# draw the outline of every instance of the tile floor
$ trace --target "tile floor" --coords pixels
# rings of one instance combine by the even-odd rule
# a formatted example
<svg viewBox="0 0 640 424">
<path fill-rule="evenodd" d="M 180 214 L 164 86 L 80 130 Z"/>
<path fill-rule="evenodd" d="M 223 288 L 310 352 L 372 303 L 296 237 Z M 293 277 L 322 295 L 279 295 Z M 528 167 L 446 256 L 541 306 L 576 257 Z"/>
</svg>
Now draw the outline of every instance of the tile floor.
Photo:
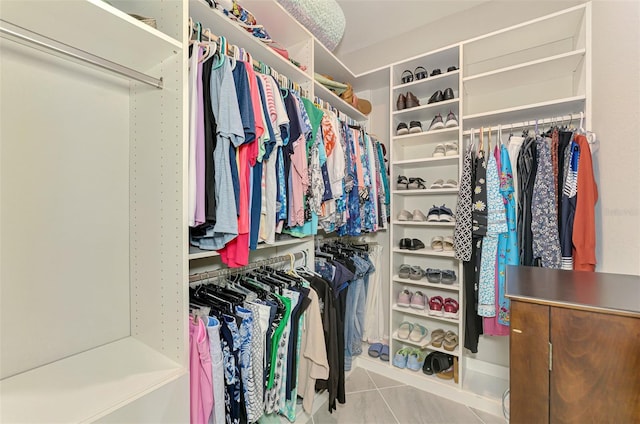
<svg viewBox="0 0 640 424">
<path fill-rule="evenodd" d="M 436 423 L 459 424 L 506 424 L 506 420 L 438 396 L 415 388 L 366 370 L 362 368 L 355 368 L 346 380 L 347 403 L 343 405 L 338 404 L 337 410 L 332 414 L 328 412 L 326 403 L 319 407 L 318 411 L 305 423 L 310 424 L 404 424 L 423 423 L 427 424 Z"/>
</svg>

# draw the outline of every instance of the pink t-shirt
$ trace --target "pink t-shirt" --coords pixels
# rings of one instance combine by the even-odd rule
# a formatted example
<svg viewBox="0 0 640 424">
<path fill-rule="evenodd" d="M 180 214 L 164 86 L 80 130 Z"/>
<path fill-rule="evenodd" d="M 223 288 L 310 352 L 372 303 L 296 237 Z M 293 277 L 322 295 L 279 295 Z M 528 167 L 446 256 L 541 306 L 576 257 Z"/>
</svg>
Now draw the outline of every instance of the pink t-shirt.
<svg viewBox="0 0 640 424">
<path fill-rule="evenodd" d="M 193 424 L 207 424 L 213 408 L 213 395 L 212 368 L 208 334 L 204 323 L 200 318 L 196 318 L 197 323 L 194 323 L 194 319 L 190 317 L 189 321 L 190 325 L 189 330 L 190 360 L 190 422 Z"/>
</svg>

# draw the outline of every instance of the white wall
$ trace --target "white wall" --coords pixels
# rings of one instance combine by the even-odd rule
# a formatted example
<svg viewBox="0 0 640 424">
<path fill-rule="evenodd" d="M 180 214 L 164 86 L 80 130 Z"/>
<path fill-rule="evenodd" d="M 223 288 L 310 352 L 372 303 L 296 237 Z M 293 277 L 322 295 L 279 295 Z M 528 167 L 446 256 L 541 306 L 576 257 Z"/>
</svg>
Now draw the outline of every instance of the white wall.
<svg viewBox="0 0 640 424">
<path fill-rule="evenodd" d="M 599 186 L 599 200 L 596 207 L 598 271 L 640 275 L 640 33 L 640 1 L 612 1 L 598 0 L 593 3 L 593 121 L 591 127 L 597 134 L 600 141 L 600 149 L 594 156 L 596 175 Z"/>
</svg>

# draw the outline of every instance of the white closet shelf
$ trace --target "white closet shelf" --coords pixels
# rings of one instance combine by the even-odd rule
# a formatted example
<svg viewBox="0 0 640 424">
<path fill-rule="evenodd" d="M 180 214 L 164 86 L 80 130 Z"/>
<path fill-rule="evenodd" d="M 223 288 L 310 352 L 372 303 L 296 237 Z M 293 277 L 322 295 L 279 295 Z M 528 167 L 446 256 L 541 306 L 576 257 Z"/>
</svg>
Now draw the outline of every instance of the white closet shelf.
<svg viewBox="0 0 640 424">
<path fill-rule="evenodd" d="M 447 257 L 454 258 L 454 251 L 436 251 L 432 249 L 428 248 L 417 250 L 413 250 L 394 248 L 393 251 L 395 253 L 401 253 L 414 255 L 431 256 Z"/>
<path fill-rule="evenodd" d="M 507 87 L 512 87 L 524 84 L 529 85 L 534 84 L 570 74 L 574 72 L 584 58 L 586 52 L 585 48 L 572 51 L 552 56 L 471 76 L 463 78 L 464 89 L 467 95 L 480 95 L 504 90 Z"/>
<path fill-rule="evenodd" d="M 393 87 L 393 92 L 396 98 L 401 92 L 410 91 L 419 98 L 429 97 L 437 90 L 443 90 L 450 87 L 456 90 L 459 84 L 459 70 L 449 72 L 445 72 L 439 75 L 418 80 L 415 80 L 409 83 L 397 85 Z"/>
<path fill-rule="evenodd" d="M 131 336 L 5 379 L 0 382 L 0 393 L 2 416 L 3 422 L 92 422 L 186 374 L 187 370 Z"/>
<path fill-rule="evenodd" d="M 479 130 L 481 126 L 486 126 L 507 125 L 514 122 L 518 122 L 530 120 L 533 124 L 536 118 L 540 119 L 577 113 L 584 111 L 586 98 L 584 95 L 558 99 L 537 103 L 473 114 L 465 116 L 464 121 L 464 129 L 474 128 Z"/>
<path fill-rule="evenodd" d="M 459 155 L 455 155 L 451 156 L 437 157 L 432 157 L 413 159 L 393 161 L 392 164 L 397 166 L 410 165 L 418 165 L 428 163 L 432 163 L 439 164 L 449 162 L 457 162 L 459 158 Z"/>
<path fill-rule="evenodd" d="M 233 44 L 245 49 L 253 58 L 260 61 L 269 66 L 279 73 L 284 75 L 290 80 L 299 84 L 311 83 L 312 78 L 309 74 L 294 65 L 289 61 L 277 53 L 266 44 L 261 41 L 239 26 L 217 9 L 211 9 L 207 3 L 203 0 L 190 0 L 189 5 L 191 17 L 196 21 L 200 21 L 204 28 L 210 28 L 212 33 L 217 36 L 224 36 L 229 44 Z M 311 65 L 307 63 L 302 63 L 311 69 Z"/>
<path fill-rule="evenodd" d="M 421 348 L 444 353 L 459 357 L 460 355 L 459 348 L 457 347 L 452 351 L 448 351 L 443 348 L 439 348 L 429 345 L 430 343 L 431 330 L 425 339 L 419 342 L 415 342 L 409 339 L 403 339 L 397 336 L 397 330 L 392 334 L 392 339 L 402 343 L 409 344 Z"/>
<path fill-rule="evenodd" d="M 423 189 L 401 190 L 393 190 L 391 194 L 398 195 L 412 196 L 419 195 L 430 195 L 447 194 L 451 194 L 458 193 L 459 189 L 457 188 L 445 188 L 441 189 Z"/>
<path fill-rule="evenodd" d="M 406 279 L 402 278 L 397 275 L 393 275 L 393 281 L 395 282 L 418 286 L 431 287 L 443 290 L 455 291 L 459 291 L 461 285 L 457 284 L 440 284 L 428 282 L 427 280 L 416 280 Z"/>
<path fill-rule="evenodd" d="M 400 221 L 396 220 L 392 221 L 393 225 L 415 226 L 434 227 L 447 227 L 452 228 L 455 226 L 455 222 L 439 222 L 417 221 Z"/>
<path fill-rule="evenodd" d="M 428 314 L 428 310 L 421 311 L 413 308 L 407 307 L 401 307 L 396 304 L 393 305 L 393 310 L 399 312 L 422 317 L 426 319 L 431 319 L 448 323 L 452 324 L 457 326 L 459 319 L 448 318 L 440 316 L 433 316 Z"/>
<path fill-rule="evenodd" d="M 318 73 L 330 75 L 334 80 L 355 85 L 356 76 L 352 72 L 347 66 L 330 51 L 318 40 L 314 36 L 314 71 Z"/>
<path fill-rule="evenodd" d="M 330 90 L 318 82 L 314 80 L 314 94 L 321 99 L 329 103 L 329 104 L 356 121 L 367 121 L 367 116 L 362 113 L 357 109 L 345 101 Z"/>
<path fill-rule="evenodd" d="M 439 143 L 447 141 L 457 142 L 458 140 L 457 133 L 460 127 L 456 126 L 457 127 L 446 128 L 438 130 L 424 131 L 417 133 L 392 137 L 393 143 L 401 147 L 418 146 L 428 142 Z"/>
<path fill-rule="evenodd" d="M 259 24 L 264 24 L 266 30 L 274 41 L 279 42 L 286 40 L 287 44 L 295 44 L 308 41 L 314 36 L 288 12 L 280 3 L 275 0 L 244 0 L 241 5 L 254 15 Z M 265 22 L 268 16 L 269 23 Z M 272 23 L 278 23 L 278 25 L 270 24 Z"/>
<path fill-rule="evenodd" d="M 2 2 L 2 20 L 49 38 L 143 73 L 148 71 L 167 58 L 177 54 L 182 50 L 182 43 L 101 0 L 63 1 L 34 0 L 26 2 L 14 1 Z M 109 34 L 102 33 L 102 28 L 109 28 Z"/>
<path fill-rule="evenodd" d="M 414 120 L 420 120 L 421 116 L 424 120 L 426 114 L 423 114 L 429 110 L 435 110 L 436 112 L 441 109 L 445 110 L 447 106 L 456 106 L 456 111 L 460 99 L 457 96 L 456 98 L 444 101 L 428 104 L 421 105 L 416 107 L 408 108 L 401 110 L 395 110 L 392 114 L 399 119 Z M 392 99 L 396 103 L 397 97 Z M 446 112 L 445 114 L 442 119 L 446 118 Z"/>
<path fill-rule="evenodd" d="M 448 386 L 454 388 L 459 389 L 459 384 L 456 384 L 453 379 L 449 380 L 445 380 L 437 377 L 434 375 L 427 375 L 423 373 L 421 369 L 417 371 L 413 371 L 405 368 L 401 369 L 394 366 L 394 370 L 397 370 L 408 378 L 410 377 L 417 378 L 426 379 L 440 385 Z M 458 364 L 459 369 L 460 371 L 460 364 Z"/>
<path fill-rule="evenodd" d="M 294 245 L 303 243 L 308 241 L 312 238 L 308 237 L 302 238 L 295 238 L 279 240 L 273 244 L 259 243 L 256 250 L 275 248 L 282 246 Z M 219 253 L 215 251 L 205 250 L 199 249 L 198 247 L 190 245 L 189 248 L 189 260 L 193 260 L 206 258 L 215 257 L 219 256 Z"/>
<path fill-rule="evenodd" d="M 470 76 L 471 69 L 475 73 L 485 72 L 504 67 L 511 61 L 512 65 L 518 63 L 520 58 L 531 58 L 534 52 L 549 52 L 553 44 L 564 43 L 569 43 L 575 46 L 585 14 L 586 6 L 582 4 L 559 12 L 503 29 L 464 42 L 464 65 L 465 75 Z"/>
</svg>

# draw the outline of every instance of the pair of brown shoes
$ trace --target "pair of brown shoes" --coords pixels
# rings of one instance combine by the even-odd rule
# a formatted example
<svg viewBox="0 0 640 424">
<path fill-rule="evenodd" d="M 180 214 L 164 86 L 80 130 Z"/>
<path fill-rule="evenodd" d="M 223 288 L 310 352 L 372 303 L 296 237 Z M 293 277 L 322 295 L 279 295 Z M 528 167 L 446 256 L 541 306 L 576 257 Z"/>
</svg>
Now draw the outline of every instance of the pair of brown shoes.
<svg viewBox="0 0 640 424">
<path fill-rule="evenodd" d="M 404 94 L 400 94 L 397 101 L 397 110 L 402 110 L 407 108 L 411 108 L 416 107 L 421 105 L 417 97 L 413 93 L 409 92 L 405 96 Z"/>
</svg>

